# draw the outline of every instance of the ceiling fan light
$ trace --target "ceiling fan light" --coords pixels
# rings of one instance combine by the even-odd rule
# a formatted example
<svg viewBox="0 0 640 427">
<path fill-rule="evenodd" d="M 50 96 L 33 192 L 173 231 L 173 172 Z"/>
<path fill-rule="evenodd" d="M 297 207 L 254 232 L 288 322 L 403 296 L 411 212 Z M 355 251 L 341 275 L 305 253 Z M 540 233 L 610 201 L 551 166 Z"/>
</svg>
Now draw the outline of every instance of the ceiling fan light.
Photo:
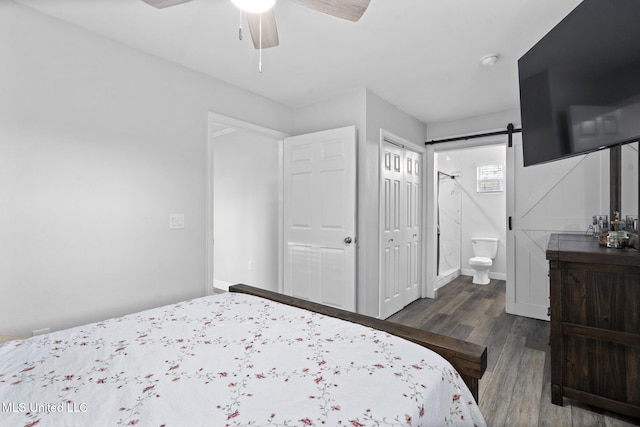
<svg viewBox="0 0 640 427">
<path fill-rule="evenodd" d="M 250 13 L 262 13 L 267 11 L 271 9 L 275 4 L 276 0 L 231 0 L 233 4 L 245 12 Z"/>
</svg>

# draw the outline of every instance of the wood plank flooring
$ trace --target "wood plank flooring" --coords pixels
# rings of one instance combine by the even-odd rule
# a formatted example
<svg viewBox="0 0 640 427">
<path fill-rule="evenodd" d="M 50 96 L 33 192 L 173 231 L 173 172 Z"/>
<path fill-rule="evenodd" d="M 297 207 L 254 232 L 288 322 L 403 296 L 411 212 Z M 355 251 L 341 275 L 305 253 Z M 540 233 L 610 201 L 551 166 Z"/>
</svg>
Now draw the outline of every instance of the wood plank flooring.
<svg viewBox="0 0 640 427">
<path fill-rule="evenodd" d="M 505 314 L 505 281 L 493 280 L 487 285 L 474 285 L 469 276 L 461 276 L 439 290 L 438 299 L 420 299 L 392 316 L 388 320 L 470 341 L 487 347 L 488 355 L 487 369 L 479 385 L 480 408 L 489 426 L 595 426 L 612 427 L 640 425 L 640 420 L 627 417 L 598 409 L 565 398 L 565 405 L 561 407 L 551 403 L 549 351 L 549 322 Z"/>
</svg>

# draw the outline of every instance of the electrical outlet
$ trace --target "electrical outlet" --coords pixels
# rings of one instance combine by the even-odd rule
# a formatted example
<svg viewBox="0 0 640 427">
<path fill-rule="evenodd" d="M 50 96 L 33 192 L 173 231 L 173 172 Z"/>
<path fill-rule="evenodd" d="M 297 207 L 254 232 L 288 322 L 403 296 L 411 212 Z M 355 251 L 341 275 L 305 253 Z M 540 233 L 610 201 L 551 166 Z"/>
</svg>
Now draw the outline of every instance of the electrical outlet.
<svg viewBox="0 0 640 427">
<path fill-rule="evenodd" d="M 253 269 L 253 264 L 251 260 L 249 260 L 248 263 L 248 271 L 252 271 Z"/>
</svg>

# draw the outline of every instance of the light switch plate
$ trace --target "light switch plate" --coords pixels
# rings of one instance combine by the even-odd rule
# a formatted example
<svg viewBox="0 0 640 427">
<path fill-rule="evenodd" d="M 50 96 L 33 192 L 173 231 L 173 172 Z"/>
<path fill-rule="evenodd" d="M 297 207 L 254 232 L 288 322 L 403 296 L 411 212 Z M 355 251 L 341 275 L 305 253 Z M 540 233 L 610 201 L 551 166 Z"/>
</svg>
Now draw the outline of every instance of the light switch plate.
<svg viewBox="0 0 640 427">
<path fill-rule="evenodd" d="M 184 214 L 170 214 L 169 217 L 169 229 L 172 230 L 180 229 L 184 229 Z"/>
</svg>

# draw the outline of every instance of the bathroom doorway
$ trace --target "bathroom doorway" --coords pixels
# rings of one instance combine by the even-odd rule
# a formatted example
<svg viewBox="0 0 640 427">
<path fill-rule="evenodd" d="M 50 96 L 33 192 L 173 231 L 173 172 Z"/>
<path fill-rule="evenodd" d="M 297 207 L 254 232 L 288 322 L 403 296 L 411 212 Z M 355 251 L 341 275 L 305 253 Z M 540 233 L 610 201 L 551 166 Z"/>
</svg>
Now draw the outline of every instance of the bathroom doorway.
<svg viewBox="0 0 640 427">
<path fill-rule="evenodd" d="M 462 148 L 460 143 L 442 144 L 434 149 L 434 212 L 436 243 L 436 250 L 431 260 L 435 265 L 434 296 L 439 288 L 461 275 L 473 276 L 474 270 L 469 264 L 469 259 L 474 256 L 471 241 L 471 237 L 493 237 L 499 240 L 498 252 L 489 273 L 489 278 L 506 280 L 507 265 L 506 250 L 507 231 L 506 220 L 506 141 L 502 138 L 488 139 L 470 147 L 468 140 Z M 488 180 L 484 173 L 488 169 L 502 171 L 502 182 Z"/>
</svg>

